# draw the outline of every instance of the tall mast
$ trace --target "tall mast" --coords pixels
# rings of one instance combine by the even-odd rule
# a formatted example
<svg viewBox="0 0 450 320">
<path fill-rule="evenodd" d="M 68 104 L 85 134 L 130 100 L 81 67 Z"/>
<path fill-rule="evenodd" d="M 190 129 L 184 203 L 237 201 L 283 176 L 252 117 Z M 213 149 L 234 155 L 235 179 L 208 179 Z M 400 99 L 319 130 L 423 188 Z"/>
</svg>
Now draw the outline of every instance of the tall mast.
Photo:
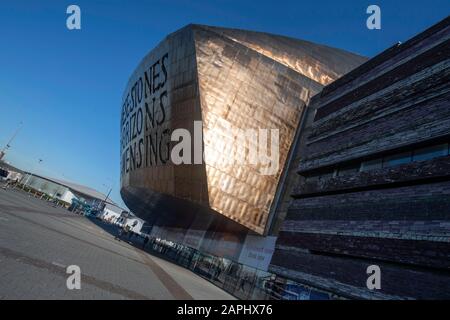
<svg viewBox="0 0 450 320">
<path fill-rule="evenodd" d="M 6 153 L 6 152 L 11 146 L 11 144 L 16 137 L 20 130 L 21 130 L 22 126 L 22 122 L 21 121 L 18 128 L 17 128 L 12 136 L 8 142 L 2 150 L 1 152 L 0 150 L 0 160 L 2 160 L 2 159 Z"/>
</svg>

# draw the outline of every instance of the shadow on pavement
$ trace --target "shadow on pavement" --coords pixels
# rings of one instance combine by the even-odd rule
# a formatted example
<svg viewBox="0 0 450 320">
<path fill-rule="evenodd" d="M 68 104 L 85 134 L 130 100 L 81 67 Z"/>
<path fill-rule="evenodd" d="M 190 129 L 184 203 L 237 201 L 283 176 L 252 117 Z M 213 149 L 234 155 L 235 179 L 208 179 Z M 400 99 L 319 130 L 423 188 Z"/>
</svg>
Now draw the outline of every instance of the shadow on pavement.
<svg viewBox="0 0 450 320">
<path fill-rule="evenodd" d="M 108 233 L 112 235 L 116 238 L 117 241 L 123 241 L 129 243 L 129 244 L 137 247 L 142 248 L 144 238 L 137 234 L 131 233 L 126 234 L 128 235 L 119 236 L 119 232 L 120 228 L 116 225 L 111 224 L 103 221 L 97 218 L 89 217 L 87 217 L 87 219 Z"/>
</svg>

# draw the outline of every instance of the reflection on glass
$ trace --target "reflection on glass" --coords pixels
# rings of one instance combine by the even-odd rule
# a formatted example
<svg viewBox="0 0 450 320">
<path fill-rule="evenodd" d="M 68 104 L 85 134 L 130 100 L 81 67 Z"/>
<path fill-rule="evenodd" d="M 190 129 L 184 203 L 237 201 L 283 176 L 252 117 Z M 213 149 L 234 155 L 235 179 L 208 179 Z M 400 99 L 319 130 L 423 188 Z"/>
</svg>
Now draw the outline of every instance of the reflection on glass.
<svg viewBox="0 0 450 320">
<path fill-rule="evenodd" d="M 340 168 L 338 171 L 338 176 L 343 176 L 353 174 L 359 172 L 359 164 L 352 164 L 354 165 L 350 165 Z"/>
<path fill-rule="evenodd" d="M 424 148 L 415 150 L 413 156 L 413 161 L 420 161 L 429 160 L 437 157 L 444 156 L 448 155 L 448 144 L 440 144 L 442 145 L 438 145 Z"/>
<path fill-rule="evenodd" d="M 368 171 L 382 168 L 382 158 L 377 159 L 368 161 L 362 162 L 361 167 L 361 171 Z"/>
<path fill-rule="evenodd" d="M 411 162 L 412 158 L 412 154 L 410 150 L 407 152 L 401 153 L 390 156 L 384 158 L 383 167 L 392 167 L 398 165 L 405 164 Z"/>
<path fill-rule="evenodd" d="M 339 297 L 334 297 L 329 293 L 292 281 L 268 272 L 251 267 L 223 258 L 201 253 L 198 250 L 161 239 L 151 238 L 146 249 L 159 256 L 191 270 L 231 294 L 240 299 L 249 300 L 302 300 L 309 299 L 314 300 L 333 299 Z"/>
</svg>

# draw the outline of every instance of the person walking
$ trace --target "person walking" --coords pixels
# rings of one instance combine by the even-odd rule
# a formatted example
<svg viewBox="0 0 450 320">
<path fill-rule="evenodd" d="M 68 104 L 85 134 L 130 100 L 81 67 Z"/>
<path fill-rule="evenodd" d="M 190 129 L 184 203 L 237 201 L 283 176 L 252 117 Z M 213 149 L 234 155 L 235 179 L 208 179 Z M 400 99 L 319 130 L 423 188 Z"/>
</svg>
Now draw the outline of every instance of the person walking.
<svg viewBox="0 0 450 320">
<path fill-rule="evenodd" d="M 119 240 L 120 242 L 120 238 L 122 237 L 124 231 L 122 227 L 119 227 L 118 233 L 115 237 L 114 239 L 117 240 Z"/>
<path fill-rule="evenodd" d="M 147 235 L 144 239 L 142 249 L 145 249 L 146 246 L 149 241 L 149 237 Z"/>
<path fill-rule="evenodd" d="M 243 290 L 241 291 L 245 292 L 245 285 L 248 281 L 248 276 L 244 276 L 246 277 L 241 278 L 239 289 L 239 290 Z"/>
</svg>

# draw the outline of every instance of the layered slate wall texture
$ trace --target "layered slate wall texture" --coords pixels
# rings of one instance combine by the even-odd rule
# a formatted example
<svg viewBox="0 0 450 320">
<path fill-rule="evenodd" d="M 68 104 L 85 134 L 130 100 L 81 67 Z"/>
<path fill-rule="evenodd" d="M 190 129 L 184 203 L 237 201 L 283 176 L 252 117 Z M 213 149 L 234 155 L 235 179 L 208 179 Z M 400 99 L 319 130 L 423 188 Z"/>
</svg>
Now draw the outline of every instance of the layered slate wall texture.
<svg viewBox="0 0 450 320">
<path fill-rule="evenodd" d="M 400 161 L 398 165 L 387 165 L 393 154 L 407 160 L 407 155 L 428 146 L 449 144 L 450 140 L 450 27 L 448 18 L 406 42 L 392 47 L 328 86 L 314 98 L 307 109 L 306 126 L 302 129 L 296 155 L 296 163 L 299 180 L 277 243 L 271 266 L 272 271 L 300 282 L 310 283 L 348 298 L 412 298 L 425 299 L 450 298 L 450 157 L 443 147 L 443 155 L 420 161 Z M 381 269 L 381 290 L 369 290 L 366 286 L 368 265 L 379 265 Z M 360 163 L 379 163 L 373 170 L 363 170 Z"/>
</svg>

